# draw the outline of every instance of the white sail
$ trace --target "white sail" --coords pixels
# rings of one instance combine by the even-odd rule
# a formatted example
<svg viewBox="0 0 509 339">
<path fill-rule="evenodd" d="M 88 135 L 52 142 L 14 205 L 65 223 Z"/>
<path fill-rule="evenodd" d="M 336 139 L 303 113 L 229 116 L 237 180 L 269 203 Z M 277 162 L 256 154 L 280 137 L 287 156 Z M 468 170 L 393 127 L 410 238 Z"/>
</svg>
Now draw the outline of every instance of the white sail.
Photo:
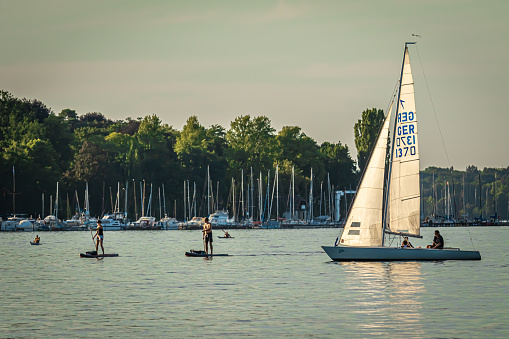
<svg viewBox="0 0 509 339">
<path fill-rule="evenodd" d="M 392 104 L 388 113 L 364 174 L 349 214 L 341 237 L 340 244 L 354 246 L 380 246 L 382 243 L 382 217 L 385 167 L 391 114 L 392 110 Z"/>
<path fill-rule="evenodd" d="M 419 153 L 417 131 L 417 117 L 415 106 L 414 86 L 409 57 L 408 48 L 405 46 L 405 52 L 401 82 L 400 87 L 400 94 L 396 117 L 394 135 L 393 140 L 394 144 L 392 158 L 392 165 L 389 192 L 389 229 L 394 232 L 401 232 L 418 235 L 420 234 L 420 197 L 419 174 Z"/>
</svg>

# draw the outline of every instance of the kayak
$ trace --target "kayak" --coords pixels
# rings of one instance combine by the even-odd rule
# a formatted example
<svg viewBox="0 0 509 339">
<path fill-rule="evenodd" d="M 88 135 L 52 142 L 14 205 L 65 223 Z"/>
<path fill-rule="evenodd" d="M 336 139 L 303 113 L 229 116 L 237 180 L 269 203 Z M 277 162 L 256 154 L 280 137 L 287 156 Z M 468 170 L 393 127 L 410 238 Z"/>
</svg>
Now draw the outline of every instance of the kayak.
<svg viewBox="0 0 509 339">
<path fill-rule="evenodd" d="M 211 257 L 222 256 L 228 256 L 228 254 L 217 254 L 209 255 L 211 254 L 206 254 L 205 251 L 201 251 L 190 250 L 189 252 L 185 252 L 185 255 L 188 257 L 208 257 L 213 256 Z"/>
<path fill-rule="evenodd" d="M 120 255 L 116 254 L 97 254 L 95 251 L 93 252 L 80 253 L 80 257 L 85 258 L 94 258 L 111 257 L 117 257 Z"/>
<path fill-rule="evenodd" d="M 233 237 L 228 237 L 222 236 L 218 236 L 218 238 L 235 238 Z"/>
<path fill-rule="evenodd" d="M 41 245 L 41 243 L 30 242 L 31 245 Z"/>
</svg>

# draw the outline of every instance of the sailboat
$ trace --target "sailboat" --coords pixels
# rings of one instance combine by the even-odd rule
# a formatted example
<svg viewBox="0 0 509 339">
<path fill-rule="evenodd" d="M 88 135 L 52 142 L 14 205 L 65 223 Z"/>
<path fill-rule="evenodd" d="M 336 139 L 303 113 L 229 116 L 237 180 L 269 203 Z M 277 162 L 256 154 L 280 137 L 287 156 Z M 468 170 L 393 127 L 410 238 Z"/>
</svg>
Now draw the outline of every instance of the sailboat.
<svg viewBox="0 0 509 339">
<path fill-rule="evenodd" d="M 481 260 L 479 251 L 467 251 L 456 248 L 431 249 L 423 248 L 407 248 L 386 246 L 386 240 L 400 236 L 423 238 L 420 234 L 420 196 L 419 173 L 419 153 L 417 131 L 417 114 L 415 108 L 414 86 L 409 57 L 408 45 L 413 43 L 405 43 L 404 53 L 399 85 L 399 90 L 391 146 L 391 158 L 387 164 L 386 158 L 392 109 L 391 105 L 363 175 L 340 238 L 336 242 L 334 246 L 321 246 L 333 261 L 384 261 L 407 260 Z M 387 179 L 384 180 L 387 165 Z"/>
</svg>

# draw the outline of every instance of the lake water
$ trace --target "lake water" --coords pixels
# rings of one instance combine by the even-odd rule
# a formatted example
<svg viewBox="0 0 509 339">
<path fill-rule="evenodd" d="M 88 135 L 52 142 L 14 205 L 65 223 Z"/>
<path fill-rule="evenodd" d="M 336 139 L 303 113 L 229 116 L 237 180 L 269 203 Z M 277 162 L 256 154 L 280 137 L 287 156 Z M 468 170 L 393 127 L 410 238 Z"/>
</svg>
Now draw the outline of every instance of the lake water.
<svg viewBox="0 0 509 339">
<path fill-rule="evenodd" d="M 93 250 L 90 232 L 40 232 L 42 246 L 31 246 L 35 233 L 0 233 L 0 337 L 7 337 L 245 337 L 329 337 L 352 338 L 380 337 L 451 338 L 509 338 L 509 256 L 507 250 L 509 227 L 471 227 L 467 228 L 441 228 L 447 246 L 480 250 L 482 261 L 406 262 L 366 262 L 334 263 L 321 249 L 320 245 L 333 245 L 340 229 L 296 230 L 231 230 L 234 239 L 217 239 L 222 231 L 214 230 L 214 252 L 231 255 L 210 259 L 185 257 L 184 252 L 190 249 L 203 249 L 200 231 L 122 231 L 105 233 L 105 248 L 107 253 L 120 253 L 119 257 L 101 260 L 80 258 L 78 253 Z M 425 238 L 413 240 L 414 247 L 431 243 L 434 228 L 423 228 L 421 233 Z"/>
</svg>

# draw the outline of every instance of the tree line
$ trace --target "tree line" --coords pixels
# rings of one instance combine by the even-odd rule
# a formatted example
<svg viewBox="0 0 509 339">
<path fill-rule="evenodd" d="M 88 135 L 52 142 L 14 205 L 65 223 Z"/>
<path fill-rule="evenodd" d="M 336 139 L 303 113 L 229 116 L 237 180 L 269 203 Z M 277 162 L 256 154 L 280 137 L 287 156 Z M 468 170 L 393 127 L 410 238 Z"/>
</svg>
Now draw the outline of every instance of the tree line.
<svg viewBox="0 0 509 339">
<path fill-rule="evenodd" d="M 165 186 L 165 204 L 177 210 L 177 218 L 183 218 L 183 181 L 189 181 L 192 187 L 196 184 L 198 197 L 203 196 L 208 166 L 218 207 L 226 208 L 230 194 L 232 178 L 240 184 L 242 171 L 246 177 L 254 172 L 255 181 L 262 172 L 262 188 L 267 185 L 268 171 L 274 175 L 277 166 L 279 174 L 280 192 L 288 192 L 293 168 L 295 175 L 295 191 L 304 197 L 309 186 L 311 169 L 315 185 L 325 182 L 338 189 L 350 189 L 356 186 L 358 173 L 348 147 L 340 142 L 319 144 L 296 126 L 286 126 L 276 133 L 267 117 L 246 115 L 235 118 L 227 129 L 219 125 L 203 126 L 195 115 L 190 117 L 180 131 L 165 123 L 155 115 L 148 115 L 142 118 L 113 121 L 97 111 L 78 116 L 75 110 L 65 109 L 56 114 L 38 100 L 16 98 L 6 91 L 0 91 L 0 161 L 1 213 L 13 213 L 12 195 L 15 194 L 16 212 L 37 216 L 42 212 L 42 193 L 45 197 L 45 214 L 50 214 L 50 198 L 55 199 L 57 182 L 59 182 L 59 204 L 65 213 L 66 200 L 70 201 L 72 215 L 78 200 L 83 208 L 83 192 L 88 181 L 91 215 L 100 215 L 111 210 L 111 195 L 115 196 L 119 182 L 124 190 L 128 182 L 130 219 L 134 218 L 134 190 L 139 190 L 138 184 L 143 181 L 154 186 L 154 196 L 152 202 L 156 202 L 157 188 Z M 15 193 L 13 186 L 13 170 L 16 182 Z"/>
<path fill-rule="evenodd" d="M 314 215 L 327 214 L 327 195 L 332 190 L 355 189 L 384 119 L 384 110 L 374 108 L 365 110 L 354 127 L 357 160 L 352 159 L 347 144 L 327 142 L 319 144 L 296 126 L 285 126 L 277 132 L 267 117 L 245 115 L 236 117 L 227 129 L 219 125 L 203 126 L 195 115 L 190 117 L 180 131 L 164 123 L 155 114 L 134 119 L 112 120 L 97 111 L 79 115 L 75 110 L 65 109 L 56 114 L 39 100 L 13 97 L 8 91 L 0 91 L 0 188 L 0 214 L 22 213 L 36 217 L 42 214 L 50 214 L 50 203 L 55 207 L 56 183 L 59 183 L 59 216 L 64 218 L 75 213 L 77 207 L 83 208 L 85 185 L 89 186 L 90 213 L 95 216 L 110 212 L 118 205 L 122 206 L 127 194 L 129 219 L 141 216 L 142 190 L 150 190 L 139 185 L 143 182 L 153 186 L 152 215 L 159 216 L 159 205 L 166 206 L 167 213 L 181 220 L 184 216 L 184 181 L 191 187 L 185 194 L 196 197 L 197 213 L 204 217 L 206 212 L 204 199 L 208 167 L 216 208 L 232 209 L 232 187 L 235 182 L 238 209 L 240 198 L 240 184 L 243 180 L 246 188 L 267 190 L 268 179 L 272 188 L 276 167 L 278 171 L 281 210 L 287 208 L 293 169 L 297 199 L 308 203 L 311 169 L 313 173 L 315 210 Z M 450 214 L 457 218 L 461 216 L 475 217 L 497 215 L 508 219 L 509 169 L 486 168 L 482 171 L 470 165 L 465 171 L 430 167 L 421 172 L 422 216 Z M 163 199 L 159 198 L 161 186 L 165 188 Z M 117 198 L 117 188 L 120 184 L 121 189 Z M 41 200 L 44 193 L 44 208 Z"/>
</svg>

